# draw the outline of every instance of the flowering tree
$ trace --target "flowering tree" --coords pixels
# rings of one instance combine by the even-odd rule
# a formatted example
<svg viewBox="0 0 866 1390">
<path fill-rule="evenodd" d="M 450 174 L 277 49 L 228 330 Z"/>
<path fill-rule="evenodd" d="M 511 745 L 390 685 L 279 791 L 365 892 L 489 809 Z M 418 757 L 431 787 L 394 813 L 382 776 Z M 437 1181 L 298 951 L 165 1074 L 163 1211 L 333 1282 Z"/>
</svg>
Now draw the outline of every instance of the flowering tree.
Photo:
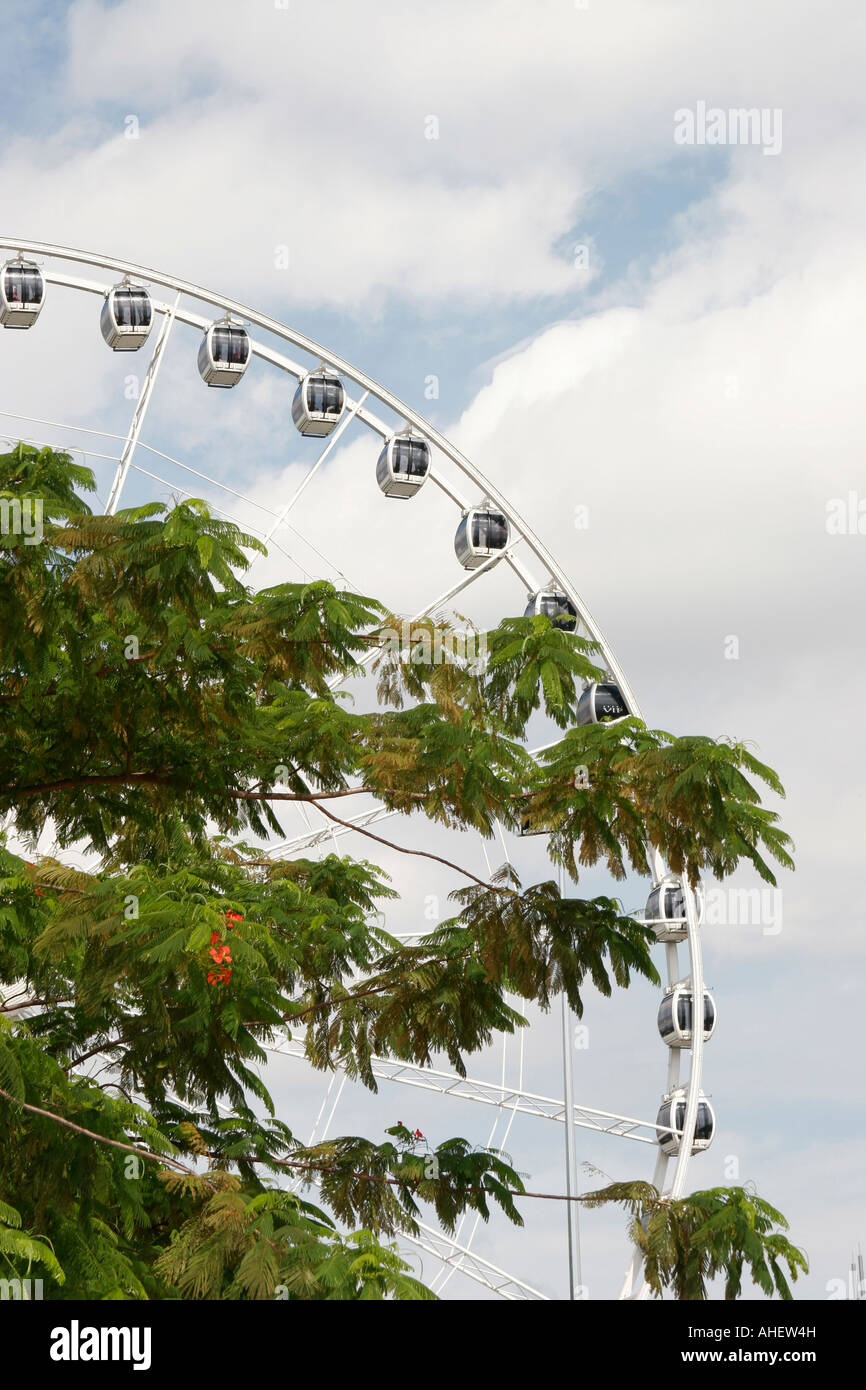
<svg viewBox="0 0 866 1390">
<path fill-rule="evenodd" d="M 375 862 L 336 856 L 288 861 L 267 854 L 284 803 L 311 803 L 336 824 L 350 798 L 371 793 L 388 808 L 491 835 L 496 823 L 549 825 L 552 856 L 573 873 L 601 861 L 617 879 L 645 867 L 653 843 L 678 873 L 724 875 L 745 858 L 772 883 L 768 856 L 788 865 L 787 837 L 759 799 L 755 779 L 780 792 L 777 778 L 741 744 L 650 731 L 638 720 L 585 728 L 573 722 L 581 681 L 600 676 L 590 644 L 541 618 L 508 620 L 485 636 L 488 663 L 418 664 L 381 640 L 396 621 L 376 601 L 320 583 L 279 585 L 255 594 L 241 580 L 257 542 L 194 501 L 93 516 L 82 497 L 93 479 L 66 454 L 19 445 L 0 460 L 0 498 L 39 503 L 43 536 L 0 535 L 0 807 L 21 843 L 50 828 L 58 846 L 87 846 L 92 870 L 0 847 L 0 1257 L 17 1273 L 39 1263 L 56 1298 L 428 1298 L 391 1243 L 428 1205 L 448 1231 L 468 1209 L 488 1218 L 493 1207 L 519 1225 L 523 1182 L 502 1154 L 449 1137 L 432 1148 L 419 1132 L 396 1124 L 384 1143 L 352 1136 L 305 1148 L 276 1110 L 258 1071 L 267 1044 L 290 1030 L 319 1069 L 336 1066 L 373 1088 L 372 1057 L 383 1054 L 428 1065 L 441 1053 L 462 1073 L 466 1056 L 525 1023 L 505 994 L 547 1007 L 561 991 L 579 1016 L 586 979 L 605 994 L 638 974 L 655 981 L 650 932 L 610 897 L 563 899 L 552 881 L 523 886 L 507 869 L 486 881 L 461 868 L 454 915 L 414 946 L 385 932 L 379 907 L 395 894 Z M 331 693 L 330 678 L 356 676 L 371 645 L 377 649 L 379 708 L 353 714 Z M 521 741 L 528 719 L 539 709 L 564 732 L 538 763 Z M 318 1206 L 285 1189 L 288 1174 L 319 1185 Z M 405 853 L 447 864 L 435 853 L 394 845 Z"/>
</svg>

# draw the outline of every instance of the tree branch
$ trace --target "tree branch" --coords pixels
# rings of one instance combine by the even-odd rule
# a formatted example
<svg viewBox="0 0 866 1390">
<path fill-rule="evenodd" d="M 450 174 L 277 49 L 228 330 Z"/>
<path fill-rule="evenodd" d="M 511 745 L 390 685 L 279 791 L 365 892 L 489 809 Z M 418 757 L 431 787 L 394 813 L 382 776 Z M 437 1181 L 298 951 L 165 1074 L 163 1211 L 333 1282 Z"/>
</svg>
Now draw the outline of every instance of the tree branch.
<svg viewBox="0 0 866 1390">
<path fill-rule="evenodd" d="M 199 1178 L 215 1191 L 214 1186 L 208 1179 L 177 1159 L 110 1138 L 88 1129 L 54 1113 L 15 1099 L 10 1093 L 0 1087 L 0 1096 L 26 1111 L 51 1120 L 97 1142 L 126 1151 L 164 1166 L 171 1166 L 191 1176 Z M 313 1164 L 250 1155 L 231 1158 L 231 1163 L 267 1163 L 275 1166 L 312 1171 L 346 1171 L 336 1164 Z M 360 1180 L 396 1186 L 416 1185 L 417 1180 L 393 1178 L 353 1171 L 345 1175 Z M 523 1191 L 519 1189 L 506 1189 L 509 1195 L 550 1200 L 583 1202 L 588 1197 Z M 452 1186 L 455 1192 L 476 1192 L 495 1197 L 495 1190 L 476 1185 L 468 1187 Z M 209 1152 L 207 1157 L 225 1161 L 225 1155 Z"/>
<path fill-rule="evenodd" d="M 25 1008 L 39 1006 L 47 1008 L 59 1003 L 67 1003 L 72 1001 L 68 998 L 62 998 L 55 1000 L 44 1000 L 37 998 L 31 998 L 18 1003 L 12 1003 L 6 1002 L 0 1005 L 0 1013 L 9 1013 L 18 1011 Z"/>
<path fill-rule="evenodd" d="M 514 890 L 496 886 L 479 878 L 474 874 L 451 861 L 427 851 L 409 849 L 383 838 L 364 828 L 346 821 L 329 811 L 325 806 L 321 805 L 317 808 L 328 818 L 346 828 L 372 839 L 378 843 L 406 855 L 425 858 L 441 864 L 459 873 L 485 889 L 496 892 L 514 893 Z"/>
<path fill-rule="evenodd" d="M 92 1048 L 85 1053 L 71 1061 L 68 1065 L 62 1069 L 66 1072 L 88 1060 L 92 1057 L 100 1053 L 111 1051 L 122 1045 L 127 1040 L 121 1037 L 114 1040 L 110 1040 L 102 1043 Z"/>
<path fill-rule="evenodd" d="M 70 778 L 23 787 L 9 786 L 2 788 L 3 793 L 13 797 L 38 795 L 45 792 L 70 789 L 91 785 L 115 785 L 127 783 L 146 783 L 165 784 L 168 780 L 167 774 L 154 771 L 148 772 L 95 775 L 86 777 Z"/>
<path fill-rule="evenodd" d="M 27 1112 L 46 1118 L 73 1131 L 102 1143 L 134 1154 L 160 1164 L 172 1166 L 183 1172 L 195 1177 L 201 1177 L 193 1169 L 170 1156 L 156 1154 L 149 1150 L 116 1140 L 88 1129 L 52 1112 L 15 1099 L 10 1093 L 0 1087 L 0 1096 Z M 212 1190 L 214 1184 L 208 1183 Z"/>
</svg>

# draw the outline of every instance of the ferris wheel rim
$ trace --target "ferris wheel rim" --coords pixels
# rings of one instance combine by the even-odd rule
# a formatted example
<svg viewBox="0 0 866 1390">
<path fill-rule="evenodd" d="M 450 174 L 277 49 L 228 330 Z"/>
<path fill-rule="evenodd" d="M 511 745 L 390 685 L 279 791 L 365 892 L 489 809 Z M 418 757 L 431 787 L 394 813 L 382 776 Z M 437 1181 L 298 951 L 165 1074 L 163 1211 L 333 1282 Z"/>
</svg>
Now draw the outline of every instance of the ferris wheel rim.
<svg viewBox="0 0 866 1390">
<path fill-rule="evenodd" d="M 521 514 L 482 472 L 444 435 L 414 409 L 369 375 L 323 345 L 289 326 L 242 303 L 193 283 L 151 268 L 97 253 L 38 241 L 0 237 L 0 249 L 71 261 L 142 279 L 233 314 L 292 344 L 342 373 L 415 428 L 477 486 L 485 497 L 500 507 L 555 582 L 562 584 L 588 630 L 599 643 L 613 675 L 617 678 L 632 712 L 642 718 L 640 707 L 631 685 L 585 603 L 570 583 L 568 577 Z"/>
<path fill-rule="evenodd" d="M 177 316 L 183 322 L 207 329 L 210 321 L 179 308 L 182 296 L 207 304 L 288 342 L 350 380 L 417 431 L 481 491 L 483 497 L 500 508 L 530 550 L 575 607 L 579 620 L 598 644 L 610 673 L 620 687 L 628 713 L 644 718 L 630 682 L 595 619 L 568 576 L 517 509 L 451 441 L 410 406 L 363 371 L 308 336 L 236 300 L 161 271 L 97 253 L 34 240 L 0 238 L 0 249 L 99 268 L 172 290 L 177 295 L 174 306 L 154 306 L 166 316 L 163 328 Z M 689 1077 L 685 1085 L 686 1111 L 669 1196 L 682 1195 L 691 1156 L 702 1080 L 703 1030 L 697 1026 L 693 1031 Z M 683 875 L 689 976 L 694 998 L 703 999 L 704 985 L 699 925 L 692 889 Z M 251 344 L 250 351 L 299 378 L 297 366 L 261 345 Z M 680 1048 L 669 1048 L 667 1090 L 679 1087 Z M 676 943 L 668 943 L 666 951 L 668 986 L 676 984 L 680 978 Z M 619 1297 L 632 1298 L 645 1296 L 646 1288 L 633 1293 L 638 1255 L 636 1251 Z M 394 433 L 356 404 L 353 414 L 365 425 L 386 438 Z M 68 276 L 52 277 L 68 288 L 109 293 L 113 287 L 78 283 Z M 660 1147 L 653 1181 L 661 1191 L 670 1160 Z M 517 576 L 536 589 L 535 581 L 522 564 L 507 552 L 505 557 Z M 661 879 L 664 863 L 656 850 L 651 865 L 656 878 Z M 463 499 L 446 487 L 442 488 L 465 513 Z"/>
</svg>

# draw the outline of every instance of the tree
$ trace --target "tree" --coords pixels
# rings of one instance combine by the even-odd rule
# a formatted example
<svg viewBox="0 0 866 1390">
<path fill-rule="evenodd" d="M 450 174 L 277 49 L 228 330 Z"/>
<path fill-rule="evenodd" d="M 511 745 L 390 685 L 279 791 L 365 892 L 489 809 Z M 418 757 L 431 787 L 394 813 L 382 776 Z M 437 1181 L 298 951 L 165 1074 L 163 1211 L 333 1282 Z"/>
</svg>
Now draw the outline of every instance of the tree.
<svg viewBox="0 0 866 1390">
<path fill-rule="evenodd" d="M 618 878 L 645 868 L 654 843 L 677 872 L 725 874 L 744 858 L 773 883 L 767 856 L 789 865 L 788 838 L 761 802 L 755 780 L 781 792 L 777 777 L 738 742 L 674 737 L 631 718 L 614 727 L 571 728 L 581 681 L 601 677 L 592 644 L 539 618 L 507 620 L 487 635 L 488 663 L 418 661 L 432 626 L 416 623 L 408 651 L 387 639 L 397 621 L 376 601 L 321 582 L 251 591 L 241 580 L 257 542 L 194 501 L 94 516 L 82 498 L 93 478 L 64 453 L 19 444 L 0 460 L 0 498 L 41 506 L 43 542 L 12 532 L 0 536 L 0 811 L 31 844 L 49 826 L 59 849 L 83 845 L 100 859 L 88 872 L 33 852 L 33 864 L 0 844 L 0 1181 L 13 1211 L 0 1251 L 14 1268 L 53 1251 L 56 1297 L 266 1297 L 426 1297 L 389 1241 L 429 1204 L 449 1231 L 466 1209 L 488 1218 L 493 1204 L 518 1225 L 522 1180 L 503 1155 L 452 1137 L 436 1145 L 396 1124 L 384 1144 L 353 1136 L 305 1149 L 281 1119 L 256 1069 L 269 1042 L 291 1029 L 316 1067 L 342 1066 L 372 1089 L 376 1053 L 428 1064 L 441 1052 L 462 1074 L 466 1055 L 525 1023 L 505 994 L 547 1006 L 560 991 L 580 1016 L 586 980 L 607 995 L 637 974 L 657 982 L 649 932 L 611 898 L 563 899 L 552 881 L 523 886 L 508 869 L 486 881 L 462 868 L 454 916 L 413 947 L 384 931 L 379 906 L 394 894 L 376 863 L 337 856 L 287 862 L 266 853 L 284 803 L 310 803 L 339 825 L 344 802 L 372 794 L 388 808 L 491 835 L 496 823 L 551 826 L 551 854 L 574 874 L 600 861 Z M 357 676 L 372 648 L 380 703 L 367 714 L 347 709 L 332 679 Z M 537 764 L 520 741 L 536 710 L 566 732 Z M 318 1184 L 327 1213 L 278 1187 L 287 1172 Z M 590 786 L 574 784 L 576 767 L 592 767 Z"/>
<path fill-rule="evenodd" d="M 783 1235 L 789 1226 L 782 1214 L 748 1187 L 720 1188 L 698 1191 L 683 1199 L 664 1198 L 651 1183 L 616 1183 L 583 1197 L 589 1208 L 616 1202 L 630 1212 L 629 1235 L 643 1256 L 645 1280 L 654 1296 L 661 1297 L 666 1289 L 678 1300 L 706 1300 L 708 1282 L 718 1276 L 725 1276 L 725 1299 L 736 1299 L 741 1291 L 743 1267 L 747 1266 L 755 1283 L 768 1297 L 776 1293 L 786 1301 L 793 1297 L 781 1265 L 786 1263 L 791 1281 L 808 1268 L 806 1256 Z"/>
</svg>

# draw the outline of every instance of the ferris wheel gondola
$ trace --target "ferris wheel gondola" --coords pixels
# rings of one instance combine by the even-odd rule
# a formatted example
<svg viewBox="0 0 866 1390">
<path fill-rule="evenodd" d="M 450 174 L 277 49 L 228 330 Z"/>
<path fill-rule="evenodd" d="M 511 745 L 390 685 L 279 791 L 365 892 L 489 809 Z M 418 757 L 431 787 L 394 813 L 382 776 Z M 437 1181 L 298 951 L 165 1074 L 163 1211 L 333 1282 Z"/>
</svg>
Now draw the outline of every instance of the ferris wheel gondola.
<svg viewBox="0 0 866 1390">
<path fill-rule="evenodd" d="M 669 1047 L 688 1048 L 692 1043 L 694 1023 L 694 995 L 689 983 L 679 983 L 666 989 L 659 1007 L 657 1019 L 660 1036 Z M 704 990 L 703 1041 L 708 1041 L 714 1032 L 716 1021 L 715 1001 L 709 991 Z"/>
<path fill-rule="evenodd" d="M 20 258 L 6 262 L 0 275 L 0 322 L 5 328 L 18 329 L 30 328 L 37 319 L 43 306 L 45 295 L 45 282 L 42 272 L 36 264 Z"/>
<path fill-rule="evenodd" d="M 507 548 L 510 536 L 510 525 L 508 519 L 499 511 L 483 507 L 471 509 L 464 514 L 456 532 L 454 545 L 456 556 L 465 569 L 474 569 L 483 564 L 486 560 Z"/>
<path fill-rule="evenodd" d="M 198 352 L 198 369 L 207 386 L 229 388 L 235 386 L 246 371 L 250 356 L 250 340 L 245 328 L 227 318 L 209 326 L 203 337 Z"/>
<path fill-rule="evenodd" d="M 578 617 L 576 607 L 566 595 L 554 590 L 541 590 L 527 595 L 528 603 L 524 613 L 525 617 L 543 616 L 549 618 L 555 628 L 565 631 L 573 632 L 577 630 Z"/>
<path fill-rule="evenodd" d="M 646 924 L 652 927 L 659 942 L 674 943 L 685 940 L 688 934 L 688 927 L 682 880 L 670 875 L 655 885 L 648 896 L 643 919 Z M 705 904 L 703 886 L 699 883 L 695 889 L 695 902 L 698 926 L 703 922 Z"/>
<path fill-rule="evenodd" d="M 329 435 L 339 423 L 345 404 L 345 390 L 339 375 L 327 369 L 322 368 L 304 375 L 300 380 L 292 402 L 292 420 L 303 436 L 322 437 Z"/>
<path fill-rule="evenodd" d="M 153 310 L 149 294 L 145 288 L 125 281 L 110 290 L 105 299 L 100 318 L 100 326 L 103 337 L 112 351 L 136 351 L 147 341 L 153 325 Z"/>
<path fill-rule="evenodd" d="M 619 688 L 614 682 L 591 682 L 586 686 L 579 699 L 576 720 L 578 726 L 594 723 L 614 723 L 627 716 L 629 712 Z"/>
<path fill-rule="evenodd" d="M 379 456 L 377 464 L 377 482 L 382 491 L 389 497 L 405 498 L 414 496 L 423 485 L 429 473 L 430 461 L 430 450 L 427 441 L 408 432 L 392 435 L 386 443 Z"/>
<path fill-rule="evenodd" d="M 681 1135 L 672 1131 L 683 1131 L 687 1102 L 687 1089 L 683 1085 L 665 1095 L 657 1115 L 658 1145 L 666 1155 L 675 1156 L 679 1154 L 681 1145 Z M 715 1131 L 715 1116 L 712 1106 L 701 1090 L 698 1096 L 697 1115 L 691 1153 L 695 1154 L 710 1147 Z"/>
</svg>

